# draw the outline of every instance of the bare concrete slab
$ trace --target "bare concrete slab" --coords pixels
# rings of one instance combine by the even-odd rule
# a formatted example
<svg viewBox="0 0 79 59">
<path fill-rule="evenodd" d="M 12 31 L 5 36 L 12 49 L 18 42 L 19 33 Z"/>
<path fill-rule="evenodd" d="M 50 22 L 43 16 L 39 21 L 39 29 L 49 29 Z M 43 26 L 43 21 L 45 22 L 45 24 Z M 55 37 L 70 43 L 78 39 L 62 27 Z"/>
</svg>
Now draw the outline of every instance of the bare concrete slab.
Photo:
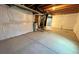
<svg viewBox="0 0 79 59">
<path fill-rule="evenodd" d="M 62 53 L 60 54 L 65 53 L 63 54 L 67 53 L 65 54 L 74 53 L 78 53 L 78 49 L 79 45 L 78 44 L 77 45 L 75 41 L 74 43 L 74 41 L 67 38 L 61 35 L 51 32 L 32 32 L 30 33 L 24 34 L 22 35 L 7 39 L 7 40 L 0 41 L 0 53 L 3 54 L 54 54 L 59 53 L 57 54 Z"/>
</svg>

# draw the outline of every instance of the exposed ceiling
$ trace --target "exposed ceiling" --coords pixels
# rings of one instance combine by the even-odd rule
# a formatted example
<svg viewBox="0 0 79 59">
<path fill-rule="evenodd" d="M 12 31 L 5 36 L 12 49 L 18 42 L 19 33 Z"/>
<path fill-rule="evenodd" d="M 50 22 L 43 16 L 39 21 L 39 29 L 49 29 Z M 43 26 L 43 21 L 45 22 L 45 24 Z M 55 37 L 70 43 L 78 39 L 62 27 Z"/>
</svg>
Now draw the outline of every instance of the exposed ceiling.
<svg viewBox="0 0 79 59">
<path fill-rule="evenodd" d="M 44 7 L 43 9 L 45 9 L 43 10 L 51 14 L 67 14 L 74 13 L 78 13 L 79 11 L 79 4 L 62 4 L 58 5 L 53 5 L 47 8 Z"/>
<path fill-rule="evenodd" d="M 79 4 L 33 4 L 27 5 L 28 4 L 24 5 L 35 10 L 41 11 L 42 12 L 46 12 L 52 14 L 64 14 L 77 13 L 79 12 Z"/>
<path fill-rule="evenodd" d="M 64 14 L 77 13 L 79 12 L 79 4 L 20 4 L 23 5 L 32 9 L 38 11 L 42 13 L 45 13 L 54 14 L 52 15 L 57 14 Z"/>
<path fill-rule="evenodd" d="M 24 4 L 24 6 L 25 6 L 38 11 L 42 13 L 45 13 L 46 11 L 45 12 L 43 7 L 49 6 L 51 4 Z"/>
</svg>

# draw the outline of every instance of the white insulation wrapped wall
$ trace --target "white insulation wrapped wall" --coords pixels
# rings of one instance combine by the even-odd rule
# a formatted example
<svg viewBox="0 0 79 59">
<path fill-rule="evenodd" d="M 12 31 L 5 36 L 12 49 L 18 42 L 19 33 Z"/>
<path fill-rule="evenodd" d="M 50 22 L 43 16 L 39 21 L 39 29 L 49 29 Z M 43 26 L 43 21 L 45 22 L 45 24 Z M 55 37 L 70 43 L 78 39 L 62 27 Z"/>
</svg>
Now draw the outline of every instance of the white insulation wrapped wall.
<svg viewBox="0 0 79 59">
<path fill-rule="evenodd" d="M 6 5 L 0 5 L 0 40 L 1 40 L 12 37 L 16 36 L 30 32 L 34 31 L 33 30 L 33 24 L 32 26 L 33 22 L 33 16 L 32 12 L 23 10 L 16 7 L 10 7 Z"/>
</svg>

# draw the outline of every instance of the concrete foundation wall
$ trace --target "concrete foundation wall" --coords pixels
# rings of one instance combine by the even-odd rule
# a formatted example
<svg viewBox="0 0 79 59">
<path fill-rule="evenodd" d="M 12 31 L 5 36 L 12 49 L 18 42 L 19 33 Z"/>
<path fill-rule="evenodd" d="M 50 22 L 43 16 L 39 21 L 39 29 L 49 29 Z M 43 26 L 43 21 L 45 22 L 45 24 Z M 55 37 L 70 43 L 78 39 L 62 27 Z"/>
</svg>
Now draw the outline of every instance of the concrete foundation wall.
<svg viewBox="0 0 79 59">
<path fill-rule="evenodd" d="M 79 40 L 79 13 L 74 13 L 72 14 L 60 15 L 54 15 L 52 21 L 52 27 L 55 28 L 59 28 L 62 29 L 60 28 L 65 29 L 69 29 L 73 30 Z"/>
<path fill-rule="evenodd" d="M 73 31 L 77 34 L 76 35 L 78 38 L 79 40 L 79 12 L 77 15 L 77 19 L 76 17 L 77 20 L 75 25 L 73 29 L 75 30 Z"/>
<path fill-rule="evenodd" d="M 75 12 L 74 14 L 70 14 L 60 15 L 53 15 L 52 22 L 52 27 L 65 29 L 73 29 L 74 26 L 76 22 L 77 14 Z"/>
</svg>

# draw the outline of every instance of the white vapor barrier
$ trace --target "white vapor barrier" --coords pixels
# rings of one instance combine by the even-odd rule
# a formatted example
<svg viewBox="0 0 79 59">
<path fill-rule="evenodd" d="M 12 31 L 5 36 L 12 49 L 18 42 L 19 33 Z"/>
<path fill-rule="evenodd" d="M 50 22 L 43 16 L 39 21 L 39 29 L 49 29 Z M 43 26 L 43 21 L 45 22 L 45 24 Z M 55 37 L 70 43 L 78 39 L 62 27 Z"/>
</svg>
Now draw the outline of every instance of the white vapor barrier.
<svg viewBox="0 0 79 59">
<path fill-rule="evenodd" d="M 34 31 L 33 30 L 33 16 L 32 12 L 26 10 L 26 11 L 16 7 L 10 7 L 6 5 L 0 5 L 0 40 L 2 40 L 12 37 L 16 36 L 30 32 Z"/>
</svg>

